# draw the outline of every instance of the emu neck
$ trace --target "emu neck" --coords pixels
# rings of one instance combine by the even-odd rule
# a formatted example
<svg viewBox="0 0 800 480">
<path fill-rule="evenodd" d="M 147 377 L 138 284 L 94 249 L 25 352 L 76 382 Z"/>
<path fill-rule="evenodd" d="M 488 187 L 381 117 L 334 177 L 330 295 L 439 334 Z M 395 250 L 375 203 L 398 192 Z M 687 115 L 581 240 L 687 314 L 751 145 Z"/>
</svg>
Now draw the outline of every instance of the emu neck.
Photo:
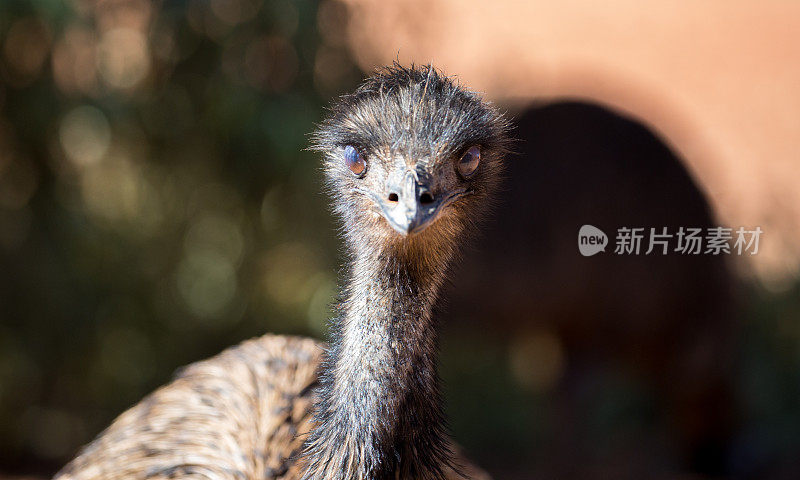
<svg viewBox="0 0 800 480">
<path fill-rule="evenodd" d="M 351 267 L 350 278 L 327 362 L 322 371 L 322 394 L 317 414 L 320 425 L 311 435 L 311 478 L 393 479 L 398 478 L 441 479 L 441 470 L 449 461 L 436 366 L 437 358 L 437 326 L 431 314 L 450 255 L 419 255 L 408 249 L 393 250 L 388 247 L 382 251 L 357 253 Z"/>
</svg>

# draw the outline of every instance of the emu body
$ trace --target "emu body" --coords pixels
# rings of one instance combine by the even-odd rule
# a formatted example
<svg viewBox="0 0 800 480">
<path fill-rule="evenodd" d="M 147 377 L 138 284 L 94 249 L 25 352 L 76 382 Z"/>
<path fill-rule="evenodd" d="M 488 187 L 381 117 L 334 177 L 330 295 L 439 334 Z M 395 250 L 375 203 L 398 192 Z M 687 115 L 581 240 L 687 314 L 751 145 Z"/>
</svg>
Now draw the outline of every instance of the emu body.
<svg viewBox="0 0 800 480">
<path fill-rule="evenodd" d="M 352 94 L 341 98 L 314 136 L 313 148 L 322 153 L 328 193 L 341 224 L 349 259 L 332 328 L 332 340 L 324 355 L 312 340 L 269 336 L 242 344 L 210 360 L 191 366 L 176 380 L 125 413 L 60 474 L 59 480 L 106 478 L 165 478 L 188 477 L 244 479 L 360 480 L 485 478 L 484 474 L 454 454 L 445 426 L 437 370 L 438 327 L 431 314 L 449 267 L 482 216 L 499 181 L 507 141 L 505 120 L 494 108 L 429 67 L 407 69 L 397 66 L 375 73 Z"/>
<path fill-rule="evenodd" d="M 306 338 L 266 335 L 228 349 L 215 357 L 190 365 L 181 371 L 173 382 L 157 390 L 120 416 L 55 477 L 59 480 L 185 479 L 189 478 L 223 480 L 297 480 L 302 478 L 304 466 L 300 455 L 305 440 L 314 423 L 312 413 L 319 364 L 325 345 Z M 457 458 L 468 478 L 479 480 L 490 477 L 464 460 Z M 447 480 L 464 478 L 451 470 L 446 473 Z"/>
</svg>

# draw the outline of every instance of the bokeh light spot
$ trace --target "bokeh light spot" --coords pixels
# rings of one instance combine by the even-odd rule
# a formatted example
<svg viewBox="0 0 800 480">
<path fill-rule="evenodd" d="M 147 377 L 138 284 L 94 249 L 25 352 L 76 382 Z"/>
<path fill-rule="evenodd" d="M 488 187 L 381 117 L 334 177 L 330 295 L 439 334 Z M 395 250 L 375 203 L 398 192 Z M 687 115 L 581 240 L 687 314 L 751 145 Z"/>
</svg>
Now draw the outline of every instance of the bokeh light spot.
<svg viewBox="0 0 800 480">
<path fill-rule="evenodd" d="M 332 46 L 341 46 L 345 45 L 347 39 L 346 35 L 347 29 L 348 15 L 347 8 L 343 3 L 333 0 L 328 0 L 320 3 L 317 15 L 317 23 L 318 31 L 325 44 Z"/>
<path fill-rule="evenodd" d="M 70 26 L 65 32 L 62 39 L 55 44 L 52 57 L 52 65 L 54 81 L 60 90 L 65 93 L 97 94 L 96 41 L 96 37 L 93 32 L 85 28 L 77 26 Z"/>
<path fill-rule="evenodd" d="M 107 84 L 117 89 L 129 89 L 134 87 L 142 81 L 150 71 L 150 56 L 146 38 L 143 34 L 136 30 L 129 28 L 116 28 L 104 33 L 100 41 L 98 65 L 101 76 Z"/>
<path fill-rule="evenodd" d="M 320 276 L 320 270 L 315 256 L 305 244 L 298 242 L 291 242 L 276 246 L 269 251 L 262 262 L 262 280 L 265 293 L 277 304 L 286 309 L 307 308 L 308 303 L 324 277 Z"/>
<path fill-rule="evenodd" d="M 85 172 L 81 179 L 81 191 L 83 200 L 90 213 L 101 219 L 110 221 L 133 220 L 140 214 L 143 201 L 147 194 L 145 190 L 147 186 L 142 177 L 139 169 L 124 157 L 115 157 Z"/>
<path fill-rule="evenodd" d="M 326 275 L 321 280 L 311 296 L 308 307 L 308 318 L 309 326 L 317 335 L 323 335 L 331 315 L 332 310 L 331 306 L 337 291 L 335 282 L 333 276 Z"/>
<path fill-rule="evenodd" d="M 195 315 L 201 320 L 216 320 L 216 322 L 203 322 L 209 325 L 217 325 L 222 326 L 226 324 L 225 320 L 234 320 L 234 316 L 223 316 L 227 308 L 232 304 L 238 289 L 235 269 L 229 259 L 213 251 L 203 250 L 188 253 L 178 267 L 176 274 L 178 290 L 190 312 Z"/>
<path fill-rule="evenodd" d="M 230 217 L 209 213 L 201 217 L 193 223 L 186 235 L 185 242 L 185 248 L 189 256 L 209 251 L 222 256 L 232 265 L 238 264 L 241 260 L 244 248 L 244 239 L 239 227 Z"/>
<path fill-rule="evenodd" d="M 71 111 L 62 119 L 59 131 L 60 143 L 67 156 L 76 166 L 83 167 L 96 163 L 105 155 L 109 147 L 111 139 L 111 132 L 109 124 L 104 114 L 98 109 L 91 106 L 85 105 L 76 108 Z"/>
<path fill-rule="evenodd" d="M 41 20 L 33 18 L 24 18 L 14 22 L 6 35 L 3 51 L 8 65 L 14 75 L 12 79 L 17 80 L 21 83 L 27 83 L 38 76 L 49 52 L 51 39 L 48 27 Z"/>
</svg>

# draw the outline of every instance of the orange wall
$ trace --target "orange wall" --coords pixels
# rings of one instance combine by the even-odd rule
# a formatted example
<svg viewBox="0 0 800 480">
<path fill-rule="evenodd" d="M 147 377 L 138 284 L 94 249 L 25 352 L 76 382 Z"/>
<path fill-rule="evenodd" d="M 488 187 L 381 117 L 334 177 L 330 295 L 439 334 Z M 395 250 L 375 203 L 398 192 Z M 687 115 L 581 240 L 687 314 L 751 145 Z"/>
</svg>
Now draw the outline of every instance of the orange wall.
<svg viewBox="0 0 800 480">
<path fill-rule="evenodd" d="M 639 0 L 535 2 L 503 0 L 469 2 L 462 0 L 347 0 L 352 14 L 347 29 L 350 47 L 361 68 L 368 70 L 396 59 L 402 62 L 432 63 L 450 74 L 456 74 L 466 84 L 513 108 L 533 100 L 572 97 L 591 99 L 626 112 L 649 124 L 687 160 L 687 167 L 704 188 L 721 223 L 728 226 L 760 226 L 765 230 L 760 253 L 744 266 L 752 266 L 767 285 L 777 287 L 797 275 L 800 268 L 800 16 L 800 3 L 789 1 L 747 1 L 643 2 Z"/>
</svg>

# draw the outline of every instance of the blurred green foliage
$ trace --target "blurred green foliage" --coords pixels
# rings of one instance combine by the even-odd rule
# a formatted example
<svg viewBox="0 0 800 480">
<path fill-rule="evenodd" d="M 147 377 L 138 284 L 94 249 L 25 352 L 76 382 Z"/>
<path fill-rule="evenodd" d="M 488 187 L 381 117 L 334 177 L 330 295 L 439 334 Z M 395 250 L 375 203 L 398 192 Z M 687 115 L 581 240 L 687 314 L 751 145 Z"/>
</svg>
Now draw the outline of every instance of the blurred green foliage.
<svg viewBox="0 0 800 480">
<path fill-rule="evenodd" d="M 47 469 L 62 462 L 123 409 L 168 378 L 176 367 L 213 354 L 227 346 L 268 331 L 321 336 L 335 288 L 337 242 L 320 188 L 317 158 L 304 150 L 310 132 L 330 97 L 352 87 L 361 75 L 343 48 L 344 9 L 332 1 L 320 6 L 316 0 L 70 1 L 0 2 L 0 269 L 0 464 L 19 469 L 28 463 Z"/>
</svg>

